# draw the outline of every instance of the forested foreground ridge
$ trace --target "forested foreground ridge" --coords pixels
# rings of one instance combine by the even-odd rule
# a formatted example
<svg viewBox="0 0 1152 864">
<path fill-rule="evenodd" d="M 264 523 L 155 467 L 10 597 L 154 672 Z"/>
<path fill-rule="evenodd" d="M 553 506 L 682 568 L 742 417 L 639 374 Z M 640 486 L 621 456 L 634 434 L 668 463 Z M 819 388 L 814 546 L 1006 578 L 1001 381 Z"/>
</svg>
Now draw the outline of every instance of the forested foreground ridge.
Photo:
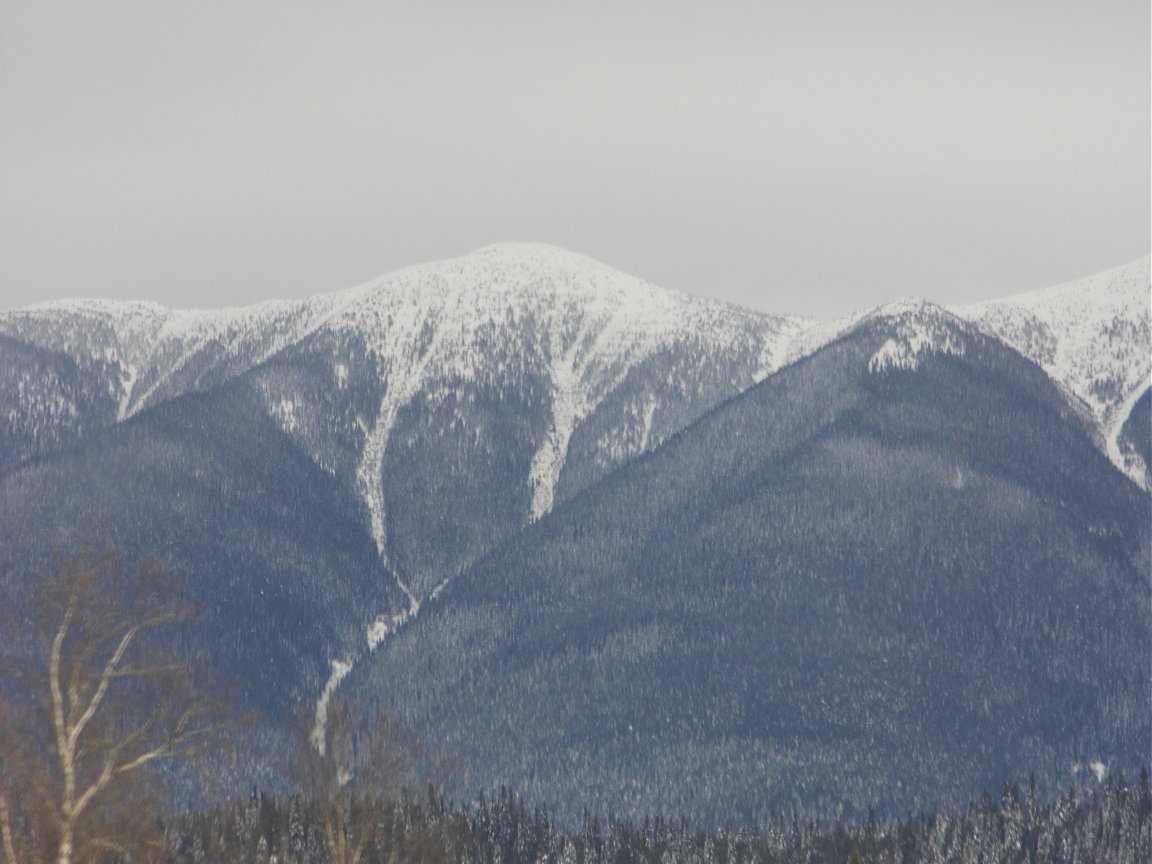
<svg viewBox="0 0 1152 864">
<path fill-rule="evenodd" d="M 470 807 L 453 806 L 437 798 L 434 792 L 390 802 L 357 802 L 374 825 L 371 840 L 358 852 L 361 864 L 723 864 L 814 864 L 838 862 L 984 862 L 988 864 L 1020 864 L 1036 862 L 1102 862 L 1130 864 L 1152 860 L 1152 803 L 1146 771 L 1133 788 L 1117 777 L 1086 798 L 1067 791 L 1048 803 L 1037 801 L 1034 788 L 1006 783 L 998 800 L 989 796 L 956 814 L 922 814 L 850 825 L 818 824 L 778 815 L 759 828 L 731 827 L 703 832 L 680 820 L 657 817 L 637 822 L 586 815 L 577 829 L 556 825 L 546 809 L 532 808 L 506 789 Z M 215 810 L 163 822 L 163 851 L 153 859 L 168 864 L 201 864 L 205 862 L 252 862 L 256 864 L 337 864 L 326 843 L 324 809 L 301 797 L 273 798 L 254 790 L 248 798 Z"/>
</svg>

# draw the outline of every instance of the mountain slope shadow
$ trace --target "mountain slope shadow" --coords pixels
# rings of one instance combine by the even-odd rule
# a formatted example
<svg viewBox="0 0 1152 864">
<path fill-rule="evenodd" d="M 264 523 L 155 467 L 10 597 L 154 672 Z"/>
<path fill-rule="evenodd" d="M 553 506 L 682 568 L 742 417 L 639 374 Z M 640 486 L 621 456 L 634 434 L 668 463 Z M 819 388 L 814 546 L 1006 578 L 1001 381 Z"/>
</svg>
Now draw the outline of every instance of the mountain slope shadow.
<svg viewBox="0 0 1152 864">
<path fill-rule="evenodd" d="M 187 395 L 146 411 L 131 420 L 93 434 L 72 449 L 22 469 L 0 480 L 0 592 L 17 605 L 32 576 L 45 565 L 50 544 L 70 546 L 88 535 L 167 562 L 202 615 L 191 650 L 205 651 L 215 672 L 225 680 L 238 682 L 245 702 L 280 719 L 297 700 L 315 698 L 328 674 L 329 661 L 360 642 L 373 614 L 399 602 L 393 582 L 382 569 L 356 501 L 320 469 L 267 418 L 247 388 L 238 382 L 205 395 Z"/>
</svg>

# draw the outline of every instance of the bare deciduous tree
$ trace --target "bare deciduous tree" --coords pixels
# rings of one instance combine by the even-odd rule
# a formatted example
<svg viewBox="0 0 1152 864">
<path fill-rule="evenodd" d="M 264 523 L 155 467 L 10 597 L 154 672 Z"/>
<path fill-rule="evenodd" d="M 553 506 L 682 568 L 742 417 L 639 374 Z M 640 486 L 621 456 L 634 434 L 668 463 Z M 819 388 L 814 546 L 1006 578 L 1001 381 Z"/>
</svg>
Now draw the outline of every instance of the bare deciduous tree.
<svg viewBox="0 0 1152 864">
<path fill-rule="evenodd" d="M 328 701 L 324 723 L 315 727 L 311 711 L 302 716 L 297 724 L 299 744 L 290 771 L 301 793 L 317 807 L 323 827 L 326 847 L 332 864 L 358 864 L 380 828 L 383 804 L 396 798 L 404 787 L 426 777 L 443 772 L 443 768 L 435 768 L 419 740 L 406 732 L 398 717 L 390 712 L 367 712 L 357 703 L 333 694 Z"/>
<path fill-rule="evenodd" d="M 90 543 L 74 555 L 54 554 L 52 568 L 34 587 L 26 615 L 11 628 L 24 631 L 15 651 L 6 651 L 6 709 L 0 716 L 5 781 L 0 784 L 0 845 L 7 864 L 23 864 L 52 859 L 63 864 L 126 853 L 143 859 L 157 851 L 151 831 L 161 765 L 195 756 L 220 728 L 220 703 L 199 690 L 196 665 L 178 650 L 194 611 L 181 598 L 165 568 L 152 562 L 131 566 L 119 549 L 98 549 Z"/>
</svg>

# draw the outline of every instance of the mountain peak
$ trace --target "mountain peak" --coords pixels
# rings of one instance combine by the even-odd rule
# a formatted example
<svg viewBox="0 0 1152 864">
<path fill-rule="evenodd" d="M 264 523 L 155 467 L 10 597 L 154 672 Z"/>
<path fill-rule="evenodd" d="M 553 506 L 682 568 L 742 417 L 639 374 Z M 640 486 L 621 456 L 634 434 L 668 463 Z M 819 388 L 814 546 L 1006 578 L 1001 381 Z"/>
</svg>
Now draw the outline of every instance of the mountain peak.
<svg viewBox="0 0 1152 864">
<path fill-rule="evenodd" d="M 612 277 L 645 284 L 644 280 L 621 272 L 588 256 L 549 244 L 529 242 L 503 242 L 484 246 L 458 256 L 419 263 L 388 272 L 357 288 L 388 286 L 399 281 L 411 281 L 426 278 L 446 278 L 451 276 L 456 283 L 462 281 L 466 287 L 478 289 L 486 286 L 474 284 L 476 276 L 484 276 L 488 287 L 535 278 L 545 274 L 581 274 L 602 279 Z"/>
<path fill-rule="evenodd" d="M 867 363 L 870 372 L 879 372 L 891 369 L 913 370 L 917 368 L 922 358 L 928 355 L 947 355 L 962 356 L 966 353 L 971 329 L 964 321 L 944 308 L 926 301 L 909 298 L 902 298 L 883 306 L 866 315 L 860 326 L 875 322 L 883 322 L 889 326 L 889 337 Z"/>
<path fill-rule="evenodd" d="M 529 261 L 535 263 L 569 266 L 576 264 L 592 265 L 601 267 L 605 266 L 594 259 L 562 247 L 540 242 L 508 241 L 485 245 L 452 260 L 456 260 L 473 258 L 509 261 Z"/>
<path fill-rule="evenodd" d="M 943 311 L 942 307 L 920 298 L 904 296 L 874 308 L 865 313 L 865 319 L 872 319 L 903 316 L 911 314 L 923 314 L 927 312 Z"/>
<path fill-rule="evenodd" d="M 480 328 L 502 327 L 528 316 L 564 328 L 578 326 L 578 321 L 597 322 L 631 338 L 648 342 L 662 334 L 680 333 L 698 326 L 710 329 L 746 321 L 771 322 L 777 318 L 661 287 L 587 257 L 558 247 L 536 243 L 503 243 L 483 247 L 460 257 L 421 264 L 398 270 L 341 293 L 337 321 L 378 319 L 382 326 L 400 318 L 419 318 L 469 334 Z"/>
</svg>

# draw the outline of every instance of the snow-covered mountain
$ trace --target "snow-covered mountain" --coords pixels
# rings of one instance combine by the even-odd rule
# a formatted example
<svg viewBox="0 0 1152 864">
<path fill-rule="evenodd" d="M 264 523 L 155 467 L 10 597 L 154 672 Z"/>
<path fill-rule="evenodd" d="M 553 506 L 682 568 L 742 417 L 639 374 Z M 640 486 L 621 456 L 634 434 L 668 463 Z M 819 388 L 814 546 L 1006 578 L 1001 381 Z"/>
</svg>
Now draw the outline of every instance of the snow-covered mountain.
<svg viewBox="0 0 1152 864">
<path fill-rule="evenodd" d="M 1072 765 L 1096 762 L 1130 773 L 1145 753 L 1148 736 L 1149 496 L 1111 467 L 1091 439 L 1092 426 L 1041 368 L 972 323 L 934 305 L 902 300 L 862 317 L 846 333 L 709 412 L 644 458 L 631 461 L 457 576 L 415 622 L 353 668 L 341 686 L 352 699 L 399 706 L 408 721 L 458 756 L 465 791 L 496 782 L 523 790 L 571 820 L 584 808 L 683 813 L 720 824 L 737 814 L 752 821 L 789 806 L 824 814 L 965 804 L 1006 776 L 1036 773 L 1041 788 L 1060 789 Z"/>
<path fill-rule="evenodd" d="M 784 354 L 786 362 L 793 362 L 877 316 L 918 314 L 929 308 L 944 312 L 975 324 L 981 331 L 1006 343 L 1040 366 L 1068 395 L 1070 401 L 1092 422 L 1097 445 L 1121 471 L 1147 490 L 1149 486 L 1149 469 L 1137 449 L 1122 442 L 1121 431 L 1140 397 L 1152 387 L 1152 281 L 1148 256 L 1129 264 L 1062 285 L 975 304 L 940 307 L 912 298 L 904 298 L 838 319 L 796 322 Z M 921 328 L 915 351 L 951 350 L 945 342 L 938 342 Z"/>
<path fill-rule="evenodd" d="M 7 452 L 0 469 L 14 467 L 83 435 L 188 392 L 202 392 L 263 367 L 282 367 L 286 356 L 308 357 L 309 375 L 260 374 L 266 411 L 329 472 L 348 475 L 363 500 L 381 556 L 389 561 L 387 494 L 378 478 L 401 412 L 419 400 L 426 411 L 448 410 L 438 420 L 458 426 L 478 392 L 501 401 L 513 393 L 542 411 L 531 431 L 531 457 L 521 471 L 531 493 L 523 521 L 531 521 L 608 470 L 655 446 L 706 410 L 876 315 L 924 314 L 921 301 L 902 301 L 835 321 L 820 322 L 766 315 L 657 288 L 578 255 L 543 245 L 505 243 L 457 259 L 412 267 L 348 290 L 298 301 L 272 301 L 244 308 L 209 311 L 172 311 L 153 304 L 87 300 L 53 303 L 0 313 L 0 336 L 10 337 L 2 376 Z M 1147 259 L 1067 285 L 950 310 L 1037 362 L 1093 420 L 1100 448 L 1130 477 L 1146 486 L 1148 473 L 1138 452 L 1120 443 L 1120 432 L 1150 377 L 1149 263 Z M 876 361 L 903 363 L 934 344 L 921 326 L 911 356 L 903 348 Z M 648 379 L 638 387 L 624 385 L 639 376 Z"/>
<path fill-rule="evenodd" d="M 1150 296 L 1150 259 L 1146 257 L 1126 265 L 1063 285 L 976 304 L 954 307 L 953 312 L 975 322 L 1041 365 L 1054 379 L 1066 384 L 1101 417 L 1131 390 L 1149 384 L 1139 373 L 1147 370 L 1152 342 L 1149 332 Z"/>
<path fill-rule="evenodd" d="M 1152 386 L 1152 328 L 1150 324 L 1150 259 L 1146 257 L 1121 267 L 1066 284 L 978 304 L 956 307 L 952 310 L 1013 347 L 1038 364 L 1089 412 L 1097 428 L 1098 442 L 1114 464 L 1147 489 L 1147 467 L 1137 452 L 1120 444 L 1120 433 L 1139 398 Z"/>
<path fill-rule="evenodd" d="M 686 784 L 706 769 L 738 806 L 759 806 L 769 774 L 787 799 L 781 764 L 825 765 L 838 728 L 856 730 L 857 704 L 840 700 L 859 680 L 809 666 L 825 651 L 851 669 L 863 640 L 895 704 L 921 704 L 926 680 L 963 705 L 976 729 L 991 704 L 1018 702 L 1016 675 L 1056 707 L 1073 692 L 1078 732 L 1047 726 L 1028 740 L 1059 739 L 1043 758 L 1094 759 L 1143 734 L 1144 651 L 1148 496 L 1108 466 L 1102 451 L 1138 481 L 1144 478 L 1148 396 L 1148 261 L 1065 287 L 955 310 L 908 298 L 827 323 L 772 316 L 660 289 L 574 253 L 517 243 L 406 269 L 331 295 L 217 311 L 172 311 L 151 304 L 71 301 L 0 313 L 0 602 L 19 602 L 22 574 L 36 572 L 50 543 L 89 532 L 174 563 L 209 623 L 199 648 L 270 717 L 340 686 L 386 699 L 470 757 L 477 779 L 525 758 L 517 783 L 534 776 L 537 752 L 561 760 L 537 778 L 544 797 L 560 793 L 565 759 L 585 745 L 568 682 L 601 679 L 597 717 L 628 758 L 660 757 L 617 782 L 648 778 L 635 806 L 692 807 Z M 487 692 L 493 727 L 541 737 L 538 750 L 470 733 L 462 683 Z M 903 722 L 877 700 L 869 720 L 890 737 L 891 777 L 907 778 Z M 947 674 L 974 621 L 986 629 L 958 696 Z M 913 766 L 932 796 L 934 742 L 953 715 L 926 729 Z M 633 741 L 633 717 L 664 718 L 680 738 Z M 951 755 L 952 794 L 968 795 L 973 778 L 962 740 Z M 1097 644 L 1075 615 L 1124 621 L 1114 644 Z M 778 751 L 766 717 L 794 730 L 789 755 Z M 1045 664 L 1048 650 L 1064 658 L 1094 652 L 1096 666 Z M 1018 705 L 986 727 L 1017 734 Z M 610 769 L 570 780 L 612 790 Z M 859 765 L 860 796 L 875 766 Z"/>
<path fill-rule="evenodd" d="M 661 289 L 579 255 L 536 243 L 491 246 L 457 259 L 414 266 L 334 294 L 213 311 L 172 311 L 154 304 L 86 300 L 51 303 L 0 314 L 0 395 L 4 404 L 0 474 L 173 399 L 235 383 L 248 388 L 263 412 L 319 466 L 357 499 L 382 563 L 408 601 L 403 608 L 382 609 L 366 637 L 371 645 L 420 610 L 456 573 L 514 532 L 768 375 L 875 320 L 893 321 L 893 335 L 869 361 L 870 370 L 913 369 L 926 353 L 962 353 L 978 331 L 1004 341 L 1040 365 L 1093 424 L 1097 445 L 1129 476 L 1146 487 L 1147 469 L 1138 448 L 1121 444 L 1121 429 L 1149 380 L 1149 259 L 1068 285 L 953 310 L 907 298 L 837 320 L 821 322 L 768 315 Z"/>
<path fill-rule="evenodd" d="M 542 245 L 512 244 L 485 248 L 459 259 L 411 267 L 336 294 L 213 312 L 172 312 L 154 305 L 83 301 L 48 304 L 0 314 L 0 332 L 63 363 L 95 395 L 83 401 L 34 367 L 18 373 L 7 400 L 15 466 L 83 435 L 85 431 L 125 420 L 184 393 L 203 392 L 243 378 L 254 386 L 267 414 L 325 470 L 356 491 L 381 558 L 409 598 L 409 608 L 380 619 L 410 614 L 448 578 L 476 555 L 629 459 L 651 449 L 704 412 L 778 369 L 801 323 L 657 288 L 581 256 Z M 447 480 L 431 476 L 453 463 L 454 499 L 469 506 L 487 496 L 495 519 L 461 544 L 466 553 L 447 557 L 430 542 L 412 549 L 403 520 L 423 511 L 441 528 L 454 520 L 453 510 L 427 501 Z M 394 480 L 396 472 L 410 478 L 413 464 L 428 465 L 422 481 Z"/>
<path fill-rule="evenodd" d="M 361 286 L 300 301 L 271 301 L 235 309 L 180 311 L 149 303 L 84 300 L 53 302 L 0 313 L 0 333 L 77 362 L 101 398 L 86 410 L 65 392 L 32 393 L 34 382 L 25 380 L 19 405 L 36 405 L 39 413 L 82 417 L 88 426 L 126 419 L 146 407 L 187 392 L 202 391 L 241 374 L 320 331 L 362 340 L 373 359 L 396 376 L 396 400 L 438 376 L 483 377 L 486 353 L 495 342 L 526 336 L 520 350 L 548 368 L 558 436 L 539 454 L 536 477 L 551 477 L 563 439 L 628 365 L 675 342 L 689 339 L 711 343 L 717 351 L 758 349 L 752 382 L 810 353 L 870 316 L 923 307 L 922 301 L 904 300 L 828 322 L 772 316 L 660 289 L 584 257 L 542 244 L 501 244 L 452 260 L 410 267 Z M 1077 398 L 1091 414 L 1113 461 L 1133 474 L 1130 457 L 1115 452 L 1115 435 L 1135 400 L 1150 385 L 1149 257 L 1121 267 L 1059 286 L 949 310 L 1022 352 Z M 552 483 L 539 479 L 536 512 L 546 510 Z M 287 403 L 277 407 L 286 425 L 292 424 Z M 335 384 L 348 371 L 337 362 Z"/>
</svg>

